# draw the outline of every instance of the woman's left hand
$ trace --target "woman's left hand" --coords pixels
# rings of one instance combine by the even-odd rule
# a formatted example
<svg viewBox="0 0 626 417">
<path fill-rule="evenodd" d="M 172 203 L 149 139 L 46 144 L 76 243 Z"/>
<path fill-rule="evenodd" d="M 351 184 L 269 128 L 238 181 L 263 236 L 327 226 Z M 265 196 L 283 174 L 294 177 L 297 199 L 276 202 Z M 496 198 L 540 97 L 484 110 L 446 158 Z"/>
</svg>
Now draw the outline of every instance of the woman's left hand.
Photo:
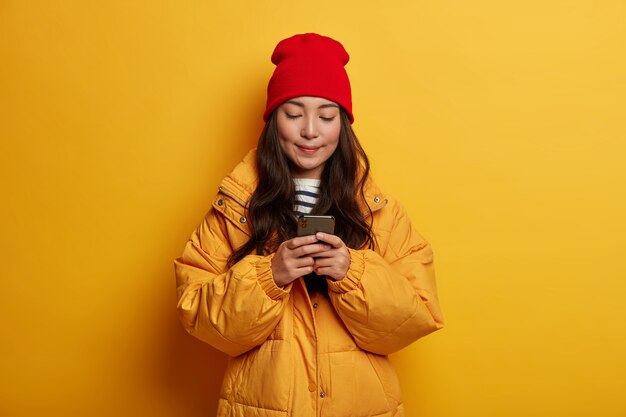
<svg viewBox="0 0 626 417">
<path fill-rule="evenodd" d="M 318 232 L 315 237 L 320 241 L 331 245 L 329 249 L 311 254 L 314 258 L 314 263 L 313 270 L 318 275 L 325 275 L 336 281 L 342 280 L 347 273 L 351 262 L 351 257 L 347 247 L 340 237 L 326 233 Z"/>
</svg>

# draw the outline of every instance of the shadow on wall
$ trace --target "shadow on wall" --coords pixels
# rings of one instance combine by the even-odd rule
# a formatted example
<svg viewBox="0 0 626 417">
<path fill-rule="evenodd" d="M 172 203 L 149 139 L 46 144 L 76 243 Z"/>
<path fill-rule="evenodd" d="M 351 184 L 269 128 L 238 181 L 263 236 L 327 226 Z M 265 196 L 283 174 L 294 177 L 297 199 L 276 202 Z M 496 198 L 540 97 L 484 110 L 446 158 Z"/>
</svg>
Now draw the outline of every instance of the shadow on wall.
<svg viewBox="0 0 626 417">
<path fill-rule="evenodd" d="M 160 365 L 162 367 L 164 383 L 176 404 L 175 408 L 181 411 L 180 415 L 191 417 L 203 417 L 215 415 L 222 381 L 228 360 L 228 356 L 188 334 L 177 320 L 171 320 L 167 330 L 162 332 L 164 336 L 163 349 L 164 357 Z M 176 316 L 174 308 L 171 315 Z"/>
<path fill-rule="evenodd" d="M 173 263 L 164 262 L 159 281 L 161 299 L 157 301 L 160 306 L 154 321 L 158 328 L 155 328 L 155 340 L 158 344 L 158 353 L 150 359 L 152 363 L 148 366 L 156 371 L 154 375 L 157 387 L 156 392 L 164 398 L 154 398 L 155 402 L 163 406 L 160 410 L 153 410 L 159 415 L 173 415 L 191 417 L 203 417 L 215 415 L 220 392 L 221 384 L 228 360 L 228 356 L 187 333 L 178 319 L 176 308 L 177 300 Z M 174 259 L 178 245 L 172 244 L 169 258 Z"/>
</svg>

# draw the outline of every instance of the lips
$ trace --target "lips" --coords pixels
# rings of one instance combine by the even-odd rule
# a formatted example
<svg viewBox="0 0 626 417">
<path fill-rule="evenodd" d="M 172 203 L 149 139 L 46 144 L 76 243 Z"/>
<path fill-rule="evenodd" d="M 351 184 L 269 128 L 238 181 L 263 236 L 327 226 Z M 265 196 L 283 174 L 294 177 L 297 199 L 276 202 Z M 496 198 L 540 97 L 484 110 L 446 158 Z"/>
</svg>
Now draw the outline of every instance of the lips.
<svg viewBox="0 0 626 417">
<path fill-rule="evenodd" d="M 321 148 L 319 147 L 303 146 L 297 145 L 298 149 L 305 153 L 310 153 L 310 154 L 314 153 Z"/>
</svg>

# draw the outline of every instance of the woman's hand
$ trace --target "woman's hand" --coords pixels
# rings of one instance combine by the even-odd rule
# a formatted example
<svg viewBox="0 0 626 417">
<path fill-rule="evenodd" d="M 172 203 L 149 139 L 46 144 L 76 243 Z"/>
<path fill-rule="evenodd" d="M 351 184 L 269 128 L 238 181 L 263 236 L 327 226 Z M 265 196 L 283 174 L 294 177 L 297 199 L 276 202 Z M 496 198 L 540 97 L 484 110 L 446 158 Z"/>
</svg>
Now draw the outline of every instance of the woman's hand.
<svg viewBox="0 0 626 417">
<path fill-rule="evenodd" d="M 344 242 L 337 236 L 325 233 L 319 232 L 314 236 L 318 241 L 327 243 L 327 249 L 311 254 L 315 257 L 314 260 L 313 271 L 319 275 L 325 275 L 336 281 L 342 280 L 347 273 L 351 262 L 351 256 Z"/>
<path fill-rule="evenodd" d="M 314 235 L 298 237 L 282 242 L 274 256 L 271 265 L 273 278 L 277 286 L 282 287 L 290 283 L 298 278 L 313 272 L 316 262 L 313 257 L 326 252 L 331 249 L 330 245 L 319 241 L 320 239 Z"/>
</svg>

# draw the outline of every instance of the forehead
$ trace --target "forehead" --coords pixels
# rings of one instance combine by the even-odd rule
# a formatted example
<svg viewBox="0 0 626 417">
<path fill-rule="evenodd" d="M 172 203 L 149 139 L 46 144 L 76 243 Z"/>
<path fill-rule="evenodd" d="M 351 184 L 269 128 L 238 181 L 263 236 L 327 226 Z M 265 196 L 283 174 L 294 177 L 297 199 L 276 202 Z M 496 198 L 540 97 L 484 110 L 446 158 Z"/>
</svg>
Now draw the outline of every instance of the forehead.
<svg viewBox="0 0 626 417">
<path fill-rule="evenodd" d="M 282 104 L 289 104 L 301 107 L 310 107 L 314 108 L 325 107 L 339 107 L 337 103 L 322 97 L 312 96 L 300 96 L 298 97 L 290 98 Z"/>
</svg>

